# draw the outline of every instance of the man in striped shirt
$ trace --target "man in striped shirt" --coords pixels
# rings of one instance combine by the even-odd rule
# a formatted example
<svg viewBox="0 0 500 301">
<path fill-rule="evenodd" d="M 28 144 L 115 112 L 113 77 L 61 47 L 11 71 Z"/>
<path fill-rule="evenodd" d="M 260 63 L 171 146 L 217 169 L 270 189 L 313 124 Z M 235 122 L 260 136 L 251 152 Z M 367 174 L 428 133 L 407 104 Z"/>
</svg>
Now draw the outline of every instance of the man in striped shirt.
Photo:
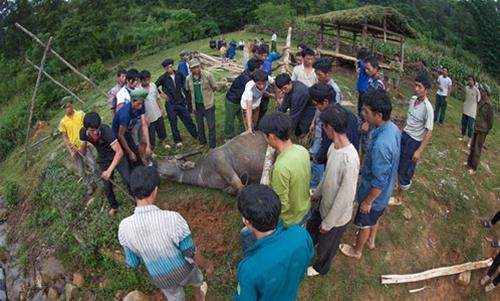
<svg viewBox="0 0 500 301">
<path fill-rule="evenodd" d="M 126 265 L 136 269 L 142 259 L 154 285 L 161 289 L 169 301 L 184 301 L 184 286 L 190 285 L 194 287 L 195 301 L 205 300 L 207 285 L 203 280 L 203 276 L 198 266 L 204 267 L 209 275 L 213 270 L 213 264 L 201 256 L 196 250 L 189 227 L 184 219 L 178 212 L 163 210 L 154 205 L 157 196 L 160 179 L 155 167 L 136 167 L 132 173 L 130 187 L 132 193 L 136 200 L 136 206 L 134 214 L 122 220 L 119 226 L 118 236 L 120 243 L 124 249 Z"/>
</svg>

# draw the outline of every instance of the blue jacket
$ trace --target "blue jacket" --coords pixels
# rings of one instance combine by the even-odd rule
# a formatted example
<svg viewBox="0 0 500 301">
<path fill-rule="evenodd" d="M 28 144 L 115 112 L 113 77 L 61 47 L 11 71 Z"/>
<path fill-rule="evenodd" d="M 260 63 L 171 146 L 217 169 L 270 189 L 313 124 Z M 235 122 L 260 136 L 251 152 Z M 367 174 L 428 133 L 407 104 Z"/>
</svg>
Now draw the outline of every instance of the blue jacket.
<svg viewBox="0 0 500 301">
<path fill-rule="evenodd" d="M 267 60 L 263 62 L 262 69 L 270 76 L 272 76 L 272 62 L 279 59 L 282 56 L 278 53 L 270 53 L 268 56 Z"/>
<path fill-rule="evenodd" d="M 314 248 L 312 240 L 310 236 L 306 230 L 298 225 L 294 225 L 285 229 L 281 221 L 275 231 L 270 235 L 258 240 L 250 247 L 245 252 L 245 257 L 240 263 L 238 267 L 238 285 L 234 294 L 234 301 L 257 301 L 296 300 L 297 292 L 302 281 L 307 268 L 314 254 Z"/>
<path fill-rule="evenodd" d="M 357 82 L 356 84 L 356 88 L 358 92 L 365 93 L 368 88 L 368 82 L 370 78 L 368 74 L 366 73 L 365 68 L 365 64 L 364 60 L 360 60 L 359 62 L 359 66 L 360 70 L 358 76 Z"/>
<path fill-rule="evenodd" d="M 397 126 L 391 121 L 387 121 L 384 125 L 373 129 L 370 133 L 370 140 L 368 144 L 366 158 L 361 173 L 361 183 L 358 192 L 358 203 L 363 202 L 372 188 L 378 188 L 382 190 L 381 194 L 377 197 L 372 205 L 372 210 L 380 211 L 386 208 L 393 191 L 398 169 L 400 154 L 400 150 L 401 132 Z"/>
</svg>

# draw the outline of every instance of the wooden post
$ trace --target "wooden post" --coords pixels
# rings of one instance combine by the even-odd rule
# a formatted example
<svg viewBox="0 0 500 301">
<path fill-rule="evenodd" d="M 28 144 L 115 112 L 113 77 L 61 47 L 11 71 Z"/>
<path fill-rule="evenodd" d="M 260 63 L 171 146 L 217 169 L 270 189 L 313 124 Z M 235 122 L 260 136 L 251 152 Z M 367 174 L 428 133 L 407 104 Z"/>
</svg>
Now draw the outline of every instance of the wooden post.
<svg viewBox="0 0 500 301">
<path fill-rule="evenodd" d="M 51 76 L 44 70 L 39 67 L 32 62 L 26 57 L 25 60 L 36 69 L 41 72 L 54 83 L 60 87 L 72 96 L 76 98 L 77 100 L 83 104 L 85 104 L 86 103 L 75 94 L 70 90 L 67 88 L 62 84 L 56 80 Z"/>
<path fill-rule="evenodd" d="M 401 71 L 405 70 L 404 69 L 404 47 L 405 41 L 402 37 L 401 39 L 401 52 L 400 50 L 401 54 Z"/>
<path fill-rule="evenodd" d="M 340 49 L 340 25 L 337 25 L 336 36 L 336 53 L 339 53 Z"/>
<path fill-rule="evenodd" d="M 34 89 L 32 94 L 31 103 L 28 120 L 26 133 L 25 144 L 25 159 L 24 157 L 25 163 L 24 161 L 26 168 L 28 165 L 29 143 L 29 137 L 34 106 L 36 98 L 37 90 L 38 90 L 42 75 L 42 70 L 43 70 L 47 54 L 50 48 L 50 44 L 52 43 L 52 37 L 50 37 L 45 48 L 40 64 L 40 68 L 38 73 L 37 78 Z"/>
<path fill-rule="evenodd" d="M 383 31 L 384 43 L 387 43 L 387 34 L 386 29 L 387 31 L 386 26 L 386 17 L 384 17 L 383 22 L 383 29 L 384 29 Z"/>
<path fill-rule="evenodd" d="M 374 40 L 375 40 L 373 36 L 372 35 L 371 40 L 370 51 L 372 54 L 373 56 L 374 52 Z"/>
<path fill-rule="evenodd" d="M 282 73 L 288 72 L 287 71 L 290 61 L 290 51 L 291 41 L 292 27 L 289 27 L 288 30 L 286 41 L 286 45 L 284 45 L 288 48 L 285 50 L 284 57 L 283 61 L 284 63 L 281 69 Z"/>
<path fill-rule="evenodd" d="M 363 25 L 362 38 L 362 46 L 364 47 L 366 46 L 367 34 L 367 24 L 365 24 Z"/>
<path fill-rule="evenodd" d="M 324 26 L 322 23 L 320 26 L 320 40 L 319 47 L 322 48 L 323 48 L 324 36 Z"/>
<path fill-rule="evenodd" d="M 75 73 L 81 77 L 92 85 L 94 89 L 98 90 L 100 93 L 107 97 L 109 96 L 104 92 L 99 90 L 94 82 L 86 76 L 80 72 L 79 72 L 77 68 L 72 65 L 56 52 L 50 48 L 50 52 L 55 56 L 69 68 Z M 47 47 L 46 46 L 38 37 L 16 22 L 15 25 L 17 27 L 33 39 L 43 47 Z"/>
<path fill-rule="evenodd" d="M 357 34 L 355 33 L 351 33 L 353 34 L 352 41 L 352 52 L 354 52 L 355 54 L 356 50 L 356 42 Z"/>
<path fill-rule="evenodd" d="M 266 185 L 270 185 L 270 172 L 274 162 L 275 149 L 268 145 L 266 151 L 266 152 L 261 179 L 260 184 Z"/>
</svg>

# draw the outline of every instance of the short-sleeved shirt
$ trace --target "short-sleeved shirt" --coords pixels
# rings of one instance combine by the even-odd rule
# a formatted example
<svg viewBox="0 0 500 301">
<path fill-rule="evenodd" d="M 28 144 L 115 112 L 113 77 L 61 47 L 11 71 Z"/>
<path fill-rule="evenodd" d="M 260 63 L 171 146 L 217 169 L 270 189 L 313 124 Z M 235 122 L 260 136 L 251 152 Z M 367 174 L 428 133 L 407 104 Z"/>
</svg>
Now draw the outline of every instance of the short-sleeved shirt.
<svg viewBox="0 0 500 301">
<path fill-rule="evenodd" d="M 118 83 L 113 87 L 113 88 L 108 91 L 108 105 L 109 105 L 111 109 L 115 109 L 117 105 L 117 100 L 116 96 L 118 92 L 118 91 L 124 86 Z"/>
<path fill-rule="evenodd" d="M 440 91 L 438 88 L 437 94 L 441 96 L 447 96 L 448 94 L 449 89 L 452 85 L 452 81 L 450 77 L 446 77 L 446 79 L 444 76 L 440 75 L 437 80 L 438 84 L 441 89 Z"/>
<path fill-rule="evenodd" d="M 365 64 L 364 60 L 360 60 L 358 66 L 359 64 L 359 72 L 357 81 L 356 86 L 357 91 L 363 93 L 365 93 L 368 88 L 368 81 L 370 78 L 365 69 Z"/>
<path fill-rule="evenodd" d="M 471 89 L 468 85 L 466 88 L 465 99 L 463 110 L 463 114 L 464 114 L 475 119 L 476 118 L 477 110 L 477 105 L 480 100 L 480 93 L 477 87 L 475 86 L 474 85 Z"/>
<path fill-rule="evenodd" d="M 128 88 L 126 84 L 125 86 L 124 86 L 120 89 L 116 95 L 116 105 L 118 106 L 122 104 L 125 104 L 130 103 L 131 98 L 130 97 L 130 92 L 133 91 Z"/>
<path fill-rule="evenodd" d="M 99 128 L 99 134 L 97 139 L 95 140 L 88 134 L 86 129 L 82 127 L 79 134 L 81 140 L 92 144 L 96 149 L 98 154 L 97 163 L 101 164 L 112 161 L 115 155 L 115 153 L 111 146 L 118 142 L 117 141 L 116 135 L 108 125 L 103 124 Z"/>
<path fill-rule="evenodd" d="M 306 73 L 303 64 L 300 65 L 296 66 L 295 66 L 292 73 L 291 79 L 300 81 L 306 85 L 308 87 L 310 87 L 316 83 L 317 83 L 317 80 L 314 68 L 312 68 L 312 72 L 310 73 Z"/>
<path fill-rule="evenodd" d="M 201 86 L 201 78 L 195 79 L 193 77 L 193 85 L 194 89 L 195 103 L 198 104 L 203 104 L 203 96 Z"/>
<path fill-rule="evenodd" d="M 146 113 L 144 105 L 140 111 L 134 112 L 131 107 L 131 103 L 128 103 L 115 114 L 112 125 L 113 132 L 118 135 L 120 125 L 126 127 L 126 132 L 131 133 L 132 130 L 137 123 L 140 122 L 140 116 Z"/>
<path fill-rule="evenodd" d="M 424 138 L 427 131 L 433 131 L 433 126 L 434 112 L 431 104 L 427 98 L 422 102 L 416 106 L 415 105 L 416 99 L 417 101 L 417 96 L 413 96 L 410 100 L 409 108 L 407 114 L 407 122 L 404 131 L 412 138 L 417 141 L 421 142 Z"/>
<path fill-rule="evenodd" d="M 59 124 L 58 128 L 60 132 L 65 133 L 68 137 L 70 143 L 78 148 L 80 147 L 80 143 L 79 132 L 83 125 L 83 120 L 85 113 L 81 111 L 74 110 L 73 116 L 71 118 L 66 115 L 62 118 Z"/>
<path fill-rule="evenodd" d="M 261 91 L 256 86 L 255 81 L 252 80 L 246 83 L 245 88 L 245 89 L 242 95 L 240 104 L 242 108 L 242 109 L 246 110 L 247 108 L 247 100 L 253 99 L 252 100 L 252 109 L 257 109 L 260 105 L 261 100 L 269 85 L 273 83 L 274 81 L 272 77 L 268 77 L 268 83 L 265 88 Z"/>
<path fill-rule="evenodd" d="M 150 83 L 148 89 L 147 87 L 148 93 L 148 94 L 144 102 L 144 105 L 147 118 L 150 123 L 154 122 L 160 118 L 161 116 L 161 110 L 158 104 L 159 93 L 157 88 L 155 84 L 154 83 Z"/>
</svg>

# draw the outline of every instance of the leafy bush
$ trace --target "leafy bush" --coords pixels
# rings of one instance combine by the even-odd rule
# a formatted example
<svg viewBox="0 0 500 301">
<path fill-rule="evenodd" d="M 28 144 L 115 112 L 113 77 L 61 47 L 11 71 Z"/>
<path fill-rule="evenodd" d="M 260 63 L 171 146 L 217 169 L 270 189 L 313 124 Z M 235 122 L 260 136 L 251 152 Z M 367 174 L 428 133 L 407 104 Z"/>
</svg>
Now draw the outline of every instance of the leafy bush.
<svg viewBox="0 0 500 301">
<path fill-rule="evenodd" d="M 104 65 L 100 59 L 97 59 L 94 63 L 90 64 L 87 68 L 88 70 L 88 74 L 93 80 L 98 82 L 103 80 L 107 77 L 108 73 Z"/>
<path fill-rule="evenodd" d="M 287 28 L 294 22 L 294 18 L 296 15 L 296 11 L 291 8 L 288 4 L 281 4 L 277 5 L 270 3 L 262 3 L 258 7 L 254 12 L 256 18 L 257 24 L 265 28 L 270 28 L 278 30 L 283 30 Z"/>
<path fill-rule="evenodd" d="M 12 180 L 8 179 L 4 182 L 3 193 L 5 198 L 7 202 L 10 206 L 15 206 L 18 204 L 19 200 L 18 189 L 18 183 Z"/>
</svg>

